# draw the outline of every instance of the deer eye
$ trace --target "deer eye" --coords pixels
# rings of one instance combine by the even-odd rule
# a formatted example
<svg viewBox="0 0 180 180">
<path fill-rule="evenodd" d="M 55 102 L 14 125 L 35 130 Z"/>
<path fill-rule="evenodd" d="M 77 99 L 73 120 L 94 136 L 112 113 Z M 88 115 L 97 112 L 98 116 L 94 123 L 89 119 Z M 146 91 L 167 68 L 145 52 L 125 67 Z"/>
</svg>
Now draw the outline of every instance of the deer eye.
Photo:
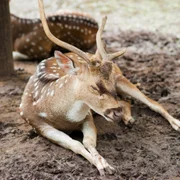
<svg viewBox="0 0 180 180">
<path fill-rule="evenodd" d="M 94 86 L 91 85 L 91 88 L 95 91 L 99 93 L 99 89 Z"/>
</svg>

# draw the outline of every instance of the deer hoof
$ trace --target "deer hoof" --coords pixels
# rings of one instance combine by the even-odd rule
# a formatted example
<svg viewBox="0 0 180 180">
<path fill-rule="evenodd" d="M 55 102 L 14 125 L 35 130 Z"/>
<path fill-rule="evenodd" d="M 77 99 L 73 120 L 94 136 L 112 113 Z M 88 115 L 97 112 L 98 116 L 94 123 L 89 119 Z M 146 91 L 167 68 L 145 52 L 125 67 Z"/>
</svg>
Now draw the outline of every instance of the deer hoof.
<svg viewBox="0 0 180 180">
<path fill-rule="evenodd" d="M 100 169 L 98 170 L 100 174 L 100 176 L 105 176 L 105 172 L 104 169 Z"/>
<path fill-rule="evenodd" d="M 116 172 L 115 168 L 113 168 L 113 167 L 109 165 L 110 166 L 106 167 L 106 172 L 107 170 L 108 174 L 112 175 L 113 174 Z"/>
<path fill-rule="evenodd" d="M 104 176 L 105 175 L 105 171 L 109 174 L 113 174 L 115 171 L 115 169 L 107 163 L 107 162 L 102 156 L 98 155 L 98 158 L 96 155 L 96 161 L 95 159 L 96 163 L 96 166 L 101 176 Z"/>
<path fill-rule="evenodd" d="M 171 122 L 171 126 L 177 131 L 180 132 L 180 121 L 176 119 L 175 119 Z"/>
<path fill-rule="evenodd" d="M 129 118 L 124 120 L 125 125 L 129 126 L 127 127 L 132 127 L 133 123 L 134 125 L 135 119 L 132 117 Z"/>
</svg>

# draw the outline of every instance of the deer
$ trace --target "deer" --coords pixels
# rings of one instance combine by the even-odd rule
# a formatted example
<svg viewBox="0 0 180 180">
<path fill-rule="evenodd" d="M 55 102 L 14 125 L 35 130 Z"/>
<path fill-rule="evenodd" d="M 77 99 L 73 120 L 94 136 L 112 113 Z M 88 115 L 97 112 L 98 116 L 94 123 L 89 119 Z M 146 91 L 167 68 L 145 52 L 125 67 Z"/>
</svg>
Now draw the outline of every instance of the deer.
<svg viewBox="0 0 180 180">
<path fill-rule="evenodd" d="M 100 154 L 96 149 L 97 139 L 97 132 L 93 117 L 92 110 L 96 113 L 102 116 L 106 120 L 110 122 L 115 122 L 122 120 L 126 125 L 134 123 L 134 119 L 131 114 L 131 103 L 121 99 L 120 96 L 127 95 L 144 103 L 151 109 L 158 113 L 165 118 L 176 131 L 180 131 L 180 121 L 171 116 L 159 103 L 151 99 L 145 95 L 133 84 L 124 76 L 118 66 L 111 61 L 116 57 L 120 57 L 125 53 L 126 49 L 124 48 L 117 52 L 113 53 L 107 53 L 105 49 L 105 44 L 102 38 L 102 34 L 106 23 L 107 17 L 103 17 L 96 35 L 97 51 L 93 54 L 86 53 L 74 46 L 60 40 L 53 35 L 49 29 L 44 10 L 43 0 L 38 0 L 41 19 L 44 30 L 48 38 L 56 44 L 70 51 L 71 52 L 62 54 L 59 50 L 54 52 L 54 57 L 51 57 L 40 62 L 35 73 L 30 78 L 25 88 L 20 106 L 20 114 L 22 118 L 35 128 L 38 133 L 52 142 L 58 145 L 68 149 L 82 156 L 95 166 L 102 176 L 107 173 L 111 174 L 115 172 L 115 168 L 110 165 Z M 82 143 L 70 137 L 67 133 L 75 130 L 82 131 L 83 135 Z"/>
<path fill-rule="evenodd" d="M 95 39 L 96 33 L 98 29 L 98 25 L 96 21 L 91 16 L 86 13 L 75 12 L 75 11 L 60 10 L 54 14 L 47 15 L 47 21 L 50 28 L 53 34 L 58 38 L 79 48 L 83 50 L 87 50 L 91 48 L 95 45 Z M 62 50 L 61 48 L 48 39 L 44 32 L 41 22 L 39 18 L 31 19 L 18 17 L 11 13 L 12 40 L 13 44 L 13 50 L 20 53 L 26 55 L 30 59 L 42 60 L 42 59 L 50 57 L 53 55 L 54 50 Z"/>
</svg>

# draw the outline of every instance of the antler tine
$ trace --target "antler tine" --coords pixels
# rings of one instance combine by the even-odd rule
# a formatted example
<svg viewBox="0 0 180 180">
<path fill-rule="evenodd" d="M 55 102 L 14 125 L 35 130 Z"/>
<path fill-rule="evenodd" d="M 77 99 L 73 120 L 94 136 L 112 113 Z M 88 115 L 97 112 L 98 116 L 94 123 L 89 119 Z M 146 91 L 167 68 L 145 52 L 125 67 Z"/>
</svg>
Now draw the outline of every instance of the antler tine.
<svg viewBox="0 0 180 180">
<path fill-rule="evenodd" d="M 102 34 L 106 23 L 107 17 L 108 16 L 106 16 L 102 18 L 102 21 L 100 25 L 97 33 L 96 36 L 97 49 L 96 54 L 100 53 L 99 54 L 101 55 L 102 59 L 105 59 L 103 60 L 107 59 L 107 54 L 104 48 L 104 45 L 102 39 Z"/>
<path fill-rule="evenodd" d="M 90 63 L 90 60 L 89 59 L 84 52 L 74 46 L 69 44 L 65 42 L 60 40 L 53 35 L 50 30 L 48 26 L 44 10 L 43 0 L 38 0 L 39 6 L 40 17 L 42 22 L 43 28 L 47 37 L 53 42 L 61 47 L 62 47 L 69 50 L 70 51 L 74 52 L 75 53 L 81 57 L 88 63 Z"/>
<path fill-rule="evenodd" d="M 111 60 L 117 57 L 121 56 L 125 53 L 127 48 L 123 48 L 123 49 L 117 52 L 110 54 L 108 54 L 108 58 L 110 58 L 107 60 Z"/>
<path fill-rule="evenodd" d="M 109 60 L 109 61 L 115 58 L 116 57 L 121 56 L 126 52 L 126 48 L 123 49 L 118 52 L 110 54 L 107 53 L 104 47 L 104 46 L 102 38 L 102 34 L 106 23 L 107 17 L 108 16 L 106 16 L 102 18 L 102 21 L 97 33 L 96 37 L 97 47 L 98 50 L 97 50 L 100 54 L 102 58 L 102 60 Z"/>
</svg>

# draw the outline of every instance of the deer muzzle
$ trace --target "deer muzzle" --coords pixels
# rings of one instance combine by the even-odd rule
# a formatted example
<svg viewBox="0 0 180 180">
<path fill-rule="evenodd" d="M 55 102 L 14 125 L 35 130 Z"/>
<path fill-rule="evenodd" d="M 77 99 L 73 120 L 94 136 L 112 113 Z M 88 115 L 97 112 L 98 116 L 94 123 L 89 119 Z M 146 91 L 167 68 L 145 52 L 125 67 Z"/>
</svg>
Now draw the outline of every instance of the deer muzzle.
<svg viewBox="0 0 180 180">
<path fill-rule="evenodd" d="M 107 119 L 114 120 L 120 120 L 122 117 L 122 108 L 120 107 L 116 108 L 107 109 L 104 113 L 104 115 Z"/>
</svg>

